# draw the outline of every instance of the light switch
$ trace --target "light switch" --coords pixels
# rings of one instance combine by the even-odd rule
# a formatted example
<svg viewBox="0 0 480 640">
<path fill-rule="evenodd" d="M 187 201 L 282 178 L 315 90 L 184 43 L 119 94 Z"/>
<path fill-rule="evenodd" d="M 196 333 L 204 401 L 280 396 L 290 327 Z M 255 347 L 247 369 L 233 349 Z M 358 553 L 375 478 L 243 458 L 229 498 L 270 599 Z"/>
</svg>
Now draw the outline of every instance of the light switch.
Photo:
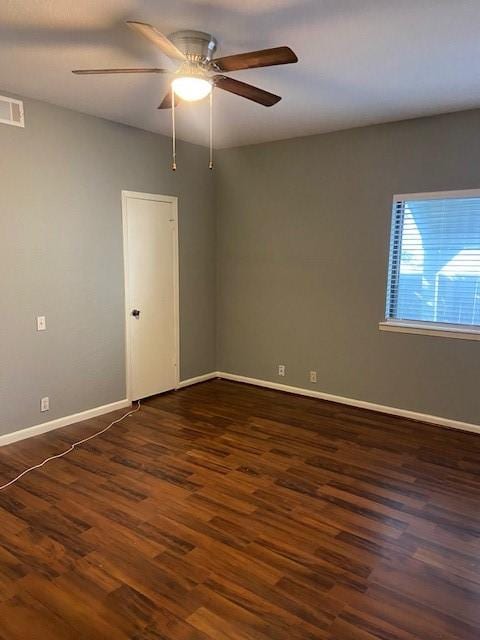
<svg viewBox="0 0 480 640">
<path fill-rule="evenodd" d="M 46 317 L 44 316 L 38 316 L 37 319 L 37 329 L 38 331 L 42 331 L 46 330 Z"/>
</svg>

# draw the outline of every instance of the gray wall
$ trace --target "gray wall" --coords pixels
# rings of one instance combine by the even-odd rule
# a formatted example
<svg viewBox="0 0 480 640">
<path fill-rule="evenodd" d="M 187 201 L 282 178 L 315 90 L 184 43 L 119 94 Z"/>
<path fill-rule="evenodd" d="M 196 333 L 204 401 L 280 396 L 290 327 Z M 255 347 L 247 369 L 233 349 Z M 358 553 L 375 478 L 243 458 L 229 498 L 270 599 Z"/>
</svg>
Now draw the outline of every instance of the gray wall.
<svg viewBox="0 0 480 640">
<path fill-rule="evenodd" d="M 480 111 L 472 111 L 222 151 L 217 158 L 217 366 L 220 370 L 392 406 L 475 423 L 480 423 L 480 342 L 380 332 L 377 323 L 383 320 L 392 194 L 480 187 Z M 276 373 L 279 362 L 287 366 L 286 378 L 279 378 Z M 318 384 L 309 384 L 308 371 L 318 370 Z"/>
<path fill-rule="evenodd" d="M 164 137 L 26 99 L 26 129 L 0 125 L 0 316 L 0 434 L 125 398 L 123 265 L 120 193 L 122 189 L 179 195 L 181 357 L 182 380 L 216 369 L 476 423 L 480 415 L 480 397 L 476 388 L 480 370 L 480 342 L 379 332 L 378 321 L 383 319 L 391 202 L 394 193 L 480 187 L 480 111 L 473 111 L 236 149 L 219 151 L 214 175 L 207 168 L 205 149 L 180 142 L 181 167 L 175 175 L 169 170 L 170 142 Z M 47 315 L 48 331 L 39 334 L 35 329 L 35 316 Z M 39 399 L 48 394 L 52 406 L 48 414 L 39 413 Z M 307 379 L 310 368 L 318 371 L 318 383 L 312 386 Z M 285 379 L 275 375 L 278 363 L 288 366 Z"/>
<path fill-rule="evenodd" d="M 178 151 L 181 167 L 174 175 L 170 169 L 170 142 L 167 138 L 31 100 L 25 100 L 26 129 L 0 125 L 0 261 L 1 277 L 0 300 L 0 434 L 125 398 L 124 331 L 124 302 L 121 204 L 121 189 L 179 196 L 181 355 L 180 372 L 182 380 L 215 369 L 215 222 L 213 177 L 208 168 L 208 150 L 181 142 Z M 37 334 L 35 316 L 47 315 L 47 332 Z M 49 395 L 51 411 L 39 413 L 39 399 Z"/>
</svg>

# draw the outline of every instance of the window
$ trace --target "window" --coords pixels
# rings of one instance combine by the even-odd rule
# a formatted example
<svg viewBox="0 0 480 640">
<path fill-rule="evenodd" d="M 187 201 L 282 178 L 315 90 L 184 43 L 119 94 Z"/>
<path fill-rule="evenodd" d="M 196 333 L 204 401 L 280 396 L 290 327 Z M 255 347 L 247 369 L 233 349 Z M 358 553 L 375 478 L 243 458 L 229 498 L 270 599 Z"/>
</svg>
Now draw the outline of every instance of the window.
<svg viewBox="0 0 480 640">
<path fill-rule="evenodd" d="M 393 206 L 386 308 L 386 321 L 379 324 L 381 329 L 396 330 L 418 333 L 431 333 L 461 337 L 480 339 L 480 191 L 459 191 L 428 194 L 418 194 L 395 196 Z"/>
</svg>

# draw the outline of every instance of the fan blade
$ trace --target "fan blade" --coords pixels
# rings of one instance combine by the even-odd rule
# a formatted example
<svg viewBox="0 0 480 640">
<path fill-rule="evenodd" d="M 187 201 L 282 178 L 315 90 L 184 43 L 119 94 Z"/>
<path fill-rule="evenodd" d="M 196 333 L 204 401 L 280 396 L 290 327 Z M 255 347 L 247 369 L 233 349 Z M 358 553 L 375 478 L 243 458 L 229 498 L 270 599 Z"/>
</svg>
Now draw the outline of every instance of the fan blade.
<svg viewBox="0 0 480 640">
<path fill-rule="evenodd" d="M 217 71 L 227 72 L 246 69 L 294 63 L 298 62 L 297 56 L 288 46 L 274 48 L 251 52 L 228 56 L 212 60 L 211 64 Z"/>
<path fill-rule="evenodd" d="M 162 102 L 159 106 L 158 109 L 170 109 L 172 106 L 172 93 L 170 90 L 165 96 Z M 175 107 L 180 106 L 178 105 L 182 102 L 181 101 L 177 95 L 175 93 Z"/>
<path fill-rule="evenodd" d="M 161 74 L 166 73 L 171 73 L 168 70 L 159 68 L 119 68 L 117 69 L 85 69 L 73 70 L 72 73 L 80 75 L 99 74 L 132 74 L 157 73 Z"/>
<path fill-rule="evenodd" d="M 214 76 L 214 82 L 216 87 L 248 99 L 268 107 L 272 106 L 281 100 L 281 97 L 246 83 L 224 76 Z"/>
<path fill-rule="evenodd" d="M 167 37 L 151 25 L 146 23 L 131 21 L 127 21 L 126 24 L 135 31 L 154 43 L 161 51 L 169 57 L 176 60 L 185 61 L 186 57 L 184 53 L 179 50 Z"/>
</svg>

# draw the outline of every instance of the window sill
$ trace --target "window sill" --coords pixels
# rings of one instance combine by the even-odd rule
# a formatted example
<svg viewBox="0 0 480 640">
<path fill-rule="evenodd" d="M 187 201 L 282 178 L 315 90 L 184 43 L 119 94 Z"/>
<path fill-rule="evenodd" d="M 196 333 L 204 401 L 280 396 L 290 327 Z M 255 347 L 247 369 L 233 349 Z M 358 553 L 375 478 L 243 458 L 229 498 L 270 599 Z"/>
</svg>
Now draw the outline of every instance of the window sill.
<svg viewBox="0 0 480 640">
<path fill-rule="evenodd" d="M 383 321 L 379 323 L 379 329 L 382 331 L 396 332 L 423 335 L 470 340 L 480 340 L 480 328 L 460 325 L 451 325 L 439 323 L 433 323 L 409 321 L 398 321 L 391 320 L 387 321 Z"/>
</svg>

